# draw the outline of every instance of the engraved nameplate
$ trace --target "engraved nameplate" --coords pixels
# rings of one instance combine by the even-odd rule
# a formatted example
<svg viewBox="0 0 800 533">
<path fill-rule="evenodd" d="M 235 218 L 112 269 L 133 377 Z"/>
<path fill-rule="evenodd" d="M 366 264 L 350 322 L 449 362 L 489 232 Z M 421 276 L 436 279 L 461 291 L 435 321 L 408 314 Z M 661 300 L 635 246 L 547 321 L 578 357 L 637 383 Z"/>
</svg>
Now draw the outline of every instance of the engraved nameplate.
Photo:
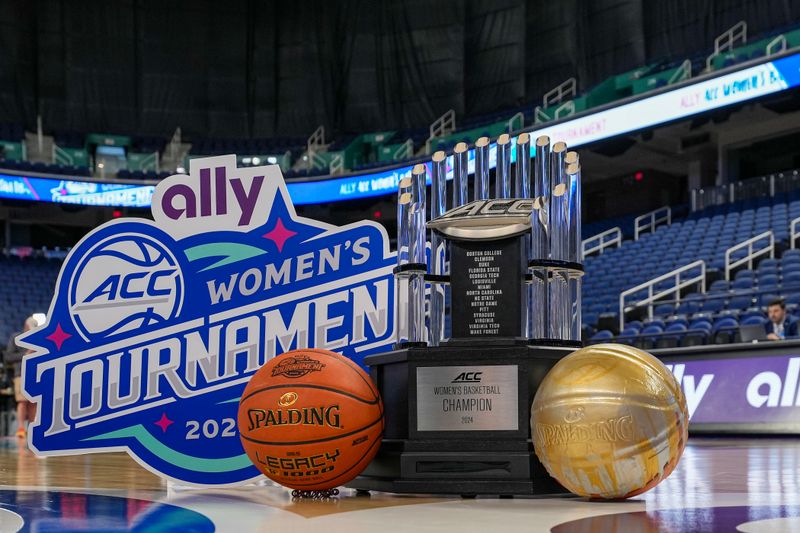
<svg viewBox="0 0 800 533">
<path fill-rule="evenodd" d="M 452 431 L 519 430 L 518 365 L 483 365 L 481 366 L 442 366 L 417 368 L 417 431 Z"/>
</svg>

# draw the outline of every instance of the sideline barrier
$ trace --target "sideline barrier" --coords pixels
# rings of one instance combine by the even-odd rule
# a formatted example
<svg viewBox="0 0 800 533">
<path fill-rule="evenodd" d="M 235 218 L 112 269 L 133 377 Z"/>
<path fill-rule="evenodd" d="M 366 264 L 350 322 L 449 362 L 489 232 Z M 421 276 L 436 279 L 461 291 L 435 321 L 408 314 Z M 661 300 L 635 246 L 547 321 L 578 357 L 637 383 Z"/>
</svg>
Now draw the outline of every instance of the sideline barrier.
<svg viewBox="0 0 800 533">
<path fill-rule="evenodd" d="M 782 434 L 800 434 L 800 339 L 783 341 L 699 346 L 682 348 L 656 349 L 651 352 L 669 367 L 682 387 L 687 400 L 690 418 L 689 430 L 693 433 Z"/>
</svg>

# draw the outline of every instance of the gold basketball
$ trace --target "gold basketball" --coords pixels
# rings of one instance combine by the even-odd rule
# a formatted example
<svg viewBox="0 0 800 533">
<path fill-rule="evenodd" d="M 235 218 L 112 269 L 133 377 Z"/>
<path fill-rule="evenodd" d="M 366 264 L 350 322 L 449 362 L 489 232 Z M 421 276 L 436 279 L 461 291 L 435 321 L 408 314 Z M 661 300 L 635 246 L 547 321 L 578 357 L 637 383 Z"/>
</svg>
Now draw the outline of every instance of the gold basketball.
<svg viewBox="0 0 800 533">
<path fill-rule="evenodd" d="M 644 351 L 626 345 L 600 344 L 578 350 L 559 361 L 544 378 L 534 398 L 531 415 L 532 438 L 536 455 L 551 475 L 570 491 L 581 496 L 610 499 L 631 497 L 653 488 L 672 472 L 683 452 L 688 435 L 688 413 L 685 398 L 676 379 L 660 361 Z"/>
</svg>

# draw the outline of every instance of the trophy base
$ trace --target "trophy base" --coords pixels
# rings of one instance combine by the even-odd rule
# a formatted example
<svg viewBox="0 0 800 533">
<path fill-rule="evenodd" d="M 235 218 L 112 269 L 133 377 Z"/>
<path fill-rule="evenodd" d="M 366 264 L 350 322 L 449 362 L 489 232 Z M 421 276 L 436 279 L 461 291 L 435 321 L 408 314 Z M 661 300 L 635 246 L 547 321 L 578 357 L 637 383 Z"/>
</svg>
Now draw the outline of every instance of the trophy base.
<svg viewBox="0 0 800 533">
<path fill-rule="evenodd" d="M 484 343 L 481 338 L 448 343 L 439 347 L 410 347 L 367 357 L 366 362 L 383 398 L 385 413 L 384 439 L 376 456 L 364 472 L 346 486 L 364 491 L 374 490 L 397 493 L 417 493 L 459 495 L 469 497 L 480 495 L 506 496 L 538 496 L 568 494 L 567 490 L 550 477 L 533 452 L 530 436 L 530 406 L 540 382 L 554 364 L 574 349 L 564 347 L 530 346 L 518 339 Z"/>
</svg>

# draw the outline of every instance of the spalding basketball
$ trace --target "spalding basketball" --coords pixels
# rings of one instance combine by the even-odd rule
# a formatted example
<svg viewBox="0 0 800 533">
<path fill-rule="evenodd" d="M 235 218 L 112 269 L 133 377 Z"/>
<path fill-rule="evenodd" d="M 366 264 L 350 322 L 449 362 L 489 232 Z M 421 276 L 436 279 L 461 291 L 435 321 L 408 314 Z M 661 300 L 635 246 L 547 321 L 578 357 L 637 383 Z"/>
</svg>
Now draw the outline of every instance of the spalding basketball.
<svg viewBox="0 0 800 533">
<path fill-rule="evenodd" d="M 688 436 L 688 413 L 685 398 L 675 377 L 658 359 L 640 349 L 618 344 L 599 344 L 578 350 L 560 360 L 544 378 L 534 398 L 531 416 L 532 436 L 535 452 L 549 473 L 571 492 L 584 496 L 611 499 L 632 497 L 653 488 L 672 472 L 683 452 Z"/>
<path fill-rule="evenodd" d="M 360 474 L 376 454 L 380 444 L 383 430 L 383 406 L 377 390 L 368 375 L 351 360 L 330 351 L 318 349 L 301 349 L 285 353 L 271 360 L 255 373 L 246 387 L 239 404 L 238 427 L 244 449 L 257 468 L 269 478 L 289 488 L 307 491 L 331 489 L 346 483 Z"/>
</svg>

